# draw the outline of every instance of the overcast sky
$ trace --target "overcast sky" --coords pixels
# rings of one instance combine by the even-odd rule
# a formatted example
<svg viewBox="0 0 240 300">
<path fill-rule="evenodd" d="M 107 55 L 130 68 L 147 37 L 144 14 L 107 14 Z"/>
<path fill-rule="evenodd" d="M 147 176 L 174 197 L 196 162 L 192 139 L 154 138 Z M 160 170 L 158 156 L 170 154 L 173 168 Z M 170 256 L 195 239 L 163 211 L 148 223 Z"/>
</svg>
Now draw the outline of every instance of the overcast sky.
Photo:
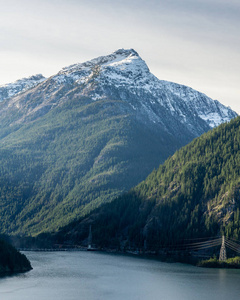
<svg viewBox="0 0 240 300">
<path fill-rule="evenodd" d="M 160 79 L 171 81 L 187 85 L 206 94 L 212 98 L 216 99 L 240 113 L 240 11 L 240 0 L 234 0 L 110 0 L 0 0 L 0 85 L 39 73 L 47 77 L 56 73 L 63 67 L 74 63 L 86 61 L 95 57 L 108 54 L 120 48 L 134 48 L 147 63 L 152 73 Z"/>
</svg>

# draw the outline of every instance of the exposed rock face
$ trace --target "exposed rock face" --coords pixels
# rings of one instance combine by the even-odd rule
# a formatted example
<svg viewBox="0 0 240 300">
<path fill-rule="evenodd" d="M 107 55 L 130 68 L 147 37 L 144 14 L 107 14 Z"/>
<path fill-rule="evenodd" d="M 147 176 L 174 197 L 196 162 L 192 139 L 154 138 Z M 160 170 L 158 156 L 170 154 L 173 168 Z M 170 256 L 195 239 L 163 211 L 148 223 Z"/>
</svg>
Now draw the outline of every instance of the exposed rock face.
<svg viewBox="0 0 240 300">
<path fill-rule="evenodd" d="M 14 107 L 18 109 L 20 114 L 22 109 L 23 121 L 28 115 L 41 116 L 68 99 L 74 97 L 84 96 L 89 97 L 94 101 L 106 99 L 119 100 L 126 102 L 129 110 L 145 123 L 160 124 L 168 131 L 171 126 L 169 118 L 176 119 L 188 127 L 188 128 L 194 135 L 198 135 L 212 128 L 237 116 L 237 114 L 229 108 L 199 92 L 189 87 L 166 81 L 160 80 L 153 75 L 149 70 L 147 65 L 140 57 L 136 51 L 132 49 L 128 50 L 120 49 L 112 54 L 100 57 L 84 63 L 77 64 L 64 68 L 57 74 L 47 79 L 40 75 L 33 76 L 26 79 L 19 80 L 12 84 L 5 85 L 0 87 L 0 100 L 11 98 L 8 103 L 8 107 Z M 12 97 L 22 93 L 18 96 L 13 98 Z M 29 92 L 22 94 L 25 91 Z"/>
</svg>

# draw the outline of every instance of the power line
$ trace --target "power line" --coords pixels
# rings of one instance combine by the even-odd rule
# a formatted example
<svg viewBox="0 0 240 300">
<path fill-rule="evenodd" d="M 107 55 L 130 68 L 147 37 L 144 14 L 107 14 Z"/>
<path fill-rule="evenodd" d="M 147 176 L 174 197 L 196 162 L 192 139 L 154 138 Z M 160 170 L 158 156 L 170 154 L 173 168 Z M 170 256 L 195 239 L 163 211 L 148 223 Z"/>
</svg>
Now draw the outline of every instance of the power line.
<svg viewBox="0 0 240 300">
<path fill-rule="evenodd" d="M 232 248 L 230 249 L 236 252 L 240 253 L 240 248 L 237 247 L 233 245 L 227 241 L 226 240 L 226 245 L 228 248 Z"/>
<path fill-rule="evenodd" d="M 240 253 L 240 251 L 232 246 L 226 242 L 226 247 L 229 248 L 235 252 Z"/>
<path fill-rule="evenodd" d="M 239 244 L 228 239 L 226 240 L 233 245 L 238 248 L 239 247 L 240 249 L 240 245 Z"/>
<path fill-rule="evenodd" d="M 215 243 L 209 244 L 201 246 L 199 246 L 189 247 L 190 250 L 203 250 L 209 248 L 216 247 L 221 245 L 221 242 L 217 242 Z"/>
<path fill-rule="evenodd" d="M 189 246 L 188 245 L 190 246 L 195 245 L 203 245 L 213 243 L 217 241 L 221 241 L 223 239 L 219 238 L 217 239 L 208 241 L 195 243 L 185 244 L 185 246 Z"/>
<path fill-rule="evenodd" d="M 221 236 L 217 236 L 213 237 L 212 236 L 210 237 L 205 237 L 199 238 L 185 239 L 183 240 L 201 240 L 212 239 L 221 238 Z"/>
</svg>

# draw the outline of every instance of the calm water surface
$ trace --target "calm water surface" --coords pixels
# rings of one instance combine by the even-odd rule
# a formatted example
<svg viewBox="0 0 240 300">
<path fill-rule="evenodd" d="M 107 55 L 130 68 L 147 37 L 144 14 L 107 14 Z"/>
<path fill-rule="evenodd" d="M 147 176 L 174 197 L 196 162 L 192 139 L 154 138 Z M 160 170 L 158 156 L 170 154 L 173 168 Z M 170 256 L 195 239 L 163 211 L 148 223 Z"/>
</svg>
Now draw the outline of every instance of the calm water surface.
<svg viewBox="0 0 240 300">
<path fill-rule="evenodd" d="M 25 253 L 30 260 L 34 269 L 27 273 L 0 279 L 0 300 L 38 300 L 42 299 L 57 300 L 142 300 L 148 299 L 151 300 L 171 300 L 175 299 L 180 300 L 219 300 L 223 299 L 240 300 L 240 270 L 208 269 L 197 268 L 193 266 L 175 263 L 167 263 L 135 257 L 131 257 L 105 254 L 93 252 L 27 252 Z"/>
</svg>

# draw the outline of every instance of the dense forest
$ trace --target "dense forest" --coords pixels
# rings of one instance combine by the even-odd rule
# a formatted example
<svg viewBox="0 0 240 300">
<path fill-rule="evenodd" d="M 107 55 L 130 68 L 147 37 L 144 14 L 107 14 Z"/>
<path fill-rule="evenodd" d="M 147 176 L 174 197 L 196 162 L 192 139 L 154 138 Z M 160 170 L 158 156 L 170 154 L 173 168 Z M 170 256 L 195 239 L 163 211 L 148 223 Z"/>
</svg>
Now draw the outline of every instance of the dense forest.
<svg viewBox="0 0 240 300">
<path fill-rule="evenodd" d="M 240 229 L 240 218 L 239 214 L 240 202 L 240 116 L 229 123 L 223 124 L 213 130 L 206 133 L 178 151 L 156 170 L 149 175 L 147 179 L 131 190 L 113 201 L 95 210 L 91 213 L 61 229 L 57 234 L 52 236 L 54 243 L 77 244 L 87 244 L 87 239 L 90 223 L 92 227 L 93 242 L 99 247 L 109 247 L 121 249 L 141 249 L 156 250 L 165 247 L 175 247 L 180 244 L 186 243 L 186 240 L 196 238 L 213 237 L 224 233 L 227 238 L 239 239 Z"/>
</svg>

